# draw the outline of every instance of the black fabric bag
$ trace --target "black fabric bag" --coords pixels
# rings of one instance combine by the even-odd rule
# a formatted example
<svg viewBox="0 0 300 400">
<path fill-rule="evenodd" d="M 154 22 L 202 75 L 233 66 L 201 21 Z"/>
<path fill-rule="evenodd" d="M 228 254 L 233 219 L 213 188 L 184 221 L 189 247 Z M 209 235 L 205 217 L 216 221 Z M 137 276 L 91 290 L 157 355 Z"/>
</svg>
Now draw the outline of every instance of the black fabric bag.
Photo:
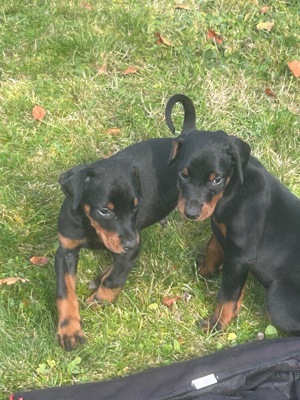
<svg viewBox="0 0 300 400">
<path fill-rule="evenodd" d="M 125 377 L 107 381 L 23 392 L 18 392 L 11 396 L 11 400 L 167 400 L 229 400 L 300 400 L 300 338 L 284 338 L 252 342 L 244 345 L 238 346 L 203 357 L 193 359 L 188 361 L 151 369 L 144 372 Z"/>
</svg>

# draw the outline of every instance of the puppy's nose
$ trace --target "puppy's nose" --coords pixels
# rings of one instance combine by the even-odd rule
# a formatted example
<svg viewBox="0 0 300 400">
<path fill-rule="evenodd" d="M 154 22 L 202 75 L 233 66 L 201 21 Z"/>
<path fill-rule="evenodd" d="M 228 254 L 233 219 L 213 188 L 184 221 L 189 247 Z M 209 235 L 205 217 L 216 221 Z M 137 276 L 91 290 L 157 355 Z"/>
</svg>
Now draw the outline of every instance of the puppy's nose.
<svg viewBox="0 0 300 400">
<path fill-rule="evenodd" d="M 123 240 L 122 245 L 123 248 L 125 252 L 135 249 L 137 245 L 137 240 L 135 239 L 131 239 L 133 240 Z"/>
<path fill-rule="evenodd" d="M 191 204 L 186 204 L 185 210 L 184 212 L 186 217 L 190 219 L 197 219 L 200 215 L 200 209 L 198 204 L 194 204 L 194 202 L 189 203 Z"/>
<path fill-rule="evenodd" d="M 190 219 L 197 219 L 200 215 L 199 213 L 193 210 L 186 210 L 185 213 L 186 217 Z"/>
</svg>

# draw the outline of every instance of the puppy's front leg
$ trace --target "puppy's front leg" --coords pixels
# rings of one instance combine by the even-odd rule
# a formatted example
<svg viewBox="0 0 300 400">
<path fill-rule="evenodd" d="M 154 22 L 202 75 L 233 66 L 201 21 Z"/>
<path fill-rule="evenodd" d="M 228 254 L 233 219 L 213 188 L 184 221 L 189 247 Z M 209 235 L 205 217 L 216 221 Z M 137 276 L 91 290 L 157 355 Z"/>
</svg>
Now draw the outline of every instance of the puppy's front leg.
<svg viewBox="0 0 300 400">
<path fill-rule="evenodd" d="M 212 235 L 208 243 L 207 247 L 204 261 L 202 262 L 199 260 L 197 264 L 198 272 L 200 275 L 206 278 L 211 278 L 215 275 L 219 273 L 222 267 L 224 260 L 224 253 L 222 248 L 215 235 Z"/>
<path fill-rule="evenodd" d="M 105 303 L 111 303 L 118 295 L 135 263 L 139 253 L 139 248 L 134 249 L 134 250 L 119 254 L 114 254 L 114 260 L 113 264 L 106 269 L 99 277 L 96 282 L 99 285 L 97 291 L 90 296 L 87 301 L 89 304 L 94 302 L 102 304 Z"/>
<path fill-rule="evenodd" d="M 211 318 L 205 319 L 200 321 L 200 325 L 205 331 L 218 330 L 225 328 L 238 313 L 242 303 L 245 282 L 246 282 L 248 274 L 250 268 L 249 265 L 238 262 L 235 260 L 225 259 L 223 270 L 222 281 L 218 296 L 218 302 L 214 313 Z"/>
<path fill-rule="evenodd" d="M 60 245 L 55 256 L 55 266 L 57 281 L 57 298 L 58 320 L 58 325 L 57 338 L 59 343 L 64 349 L 69 351 L 74 349 L 85 341 L 84 334 L 82 329 L 79 311 L 79 306 L 76 294 L 76 273 L 80 247 L 70 249 Z"/>
</svg>

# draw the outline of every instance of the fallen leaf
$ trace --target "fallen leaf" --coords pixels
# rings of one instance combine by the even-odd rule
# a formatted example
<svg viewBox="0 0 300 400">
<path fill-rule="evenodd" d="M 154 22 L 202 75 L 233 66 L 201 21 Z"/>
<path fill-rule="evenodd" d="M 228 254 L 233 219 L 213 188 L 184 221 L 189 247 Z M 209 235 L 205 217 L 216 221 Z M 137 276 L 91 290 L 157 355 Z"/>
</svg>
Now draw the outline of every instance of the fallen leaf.
<svg viewBox="0 0 300 400">
<path fill-rule="evenodd" d="M 257 28 L 256 26 L 257 30 L 262 30 L 271 31 L 271 29 L 272 29 L 274 25 L 274 21 L 269 21 L 267 22 L 262 22 L 258 23 Z"/>
<path fill-rule="evenodd" d="M 159 33 L 157 33 L 159 32 L 155 33 L 155 37 L 159 38 L 157 40 L 157 44 L 163 44 L 167 46 L 172 46 L 172 44 L 169 40 L 164 37 Z"/>
<path fill-rule="evenodd" d="M 237 339 L 237 335 L 234 333 L 229 333 L 228 338 L 229 341 L 235 341 Z"/>
<path fill-rule="evenodd" d="M 42 107 L 37 105 L 35 106 L 34 106 L 32 110 L 32 114 L 34 118 L 35 119 L 39 121 L 43 121 L 41 120 L 45 117 L 46 113 L 46 110 Z"/>
<path fill-rule="evenodd" d="M 270 88 L 266 88 L 265 91 L 266 95 L 270 96 L 268 97 L 272 97 L 276 98 L 277 96 Z"/>
<path fill-rule="evenodd" d="M 30 262 L 35 265 L 38 266 L 42 266 L 46 265 L 49 261 L 49 259 L 47 257 L 43 256 L 34 256 L 30 258 Z"/>
<path fill-rule="evenodd" d="M 102 75 L 107 73 L 107 66 L 108 65 L 104 64 L 98 69 L 98 72 L 97 70 L 98 75 Z"/>
<path fill-rule="evenodd" d="M 0 285 L 2 285 L 7 284 L 8 286 L 11 285 L 15 284 L 18 281 L 20 281 L 24 283 L 29 282 L 29 280 L 24 278 L 18 277 L 10 277 L 8 278 L 0 279 Z"/>
<path fill-rule="evenodd" d="M 134 66 L 131 66 L 129 67 L 122 72 L 122 75 L 134 74 L 135 73 L 138 71 L 138 68 Z"/>
<path fill-rule="evenodd" d="M 88 11 L 92 11 L 92 7 L 89 3 L 85 2 L 83 2 L 82 1 L 81 6 L 87 9 Z"/>
<path fill-rule="evenodd" d="M 167 297 L 163 299 L 163 304 L 170 308 L 171 307 L 172 307 L 174 303 L 183 298 L 180 297 L 182 296 L 176 296 L 174 297 Z"/>
<path fill-rule="evenodd" d="M 180 337 L 178 339 L 179 344 L 181 345 L 185 343 L 185 342 L 184 338 Z"/>
<path fill-rule="evenodd" d="M 121 133 L 121 129 L 119 128 L 110 128 L 106 130 L 105 133 L 112 135 L 117 135 Z"/>
<path fill-rule="evenodd" d="M 260 12 L 263 13 L 267 13 L 269 11 L 270 7 L 268 6 L 263 6 L 262 8 L 261 6 Z"/>
<path fill-rule="evenodd" d="M 295 60 L 287 63 L 289 68 L 293 74 L 296 78 L 300 77 L 300 62 L 299 60 Z"/>
<path fill-rule="evenodd" d="M 223 43 L 223 40 L 221 36 L 217 34 L 214 30 L 210 29 L 207 32 L 207 39 L 213 40 L 216 43 L 220 45 Z"/>
<path fill-rule="evenodd" d="M 182 9 L 189 10 L 192 8 L 187 4 L 179 4 L 175 6 L 175 9 Z"/>
</svg>

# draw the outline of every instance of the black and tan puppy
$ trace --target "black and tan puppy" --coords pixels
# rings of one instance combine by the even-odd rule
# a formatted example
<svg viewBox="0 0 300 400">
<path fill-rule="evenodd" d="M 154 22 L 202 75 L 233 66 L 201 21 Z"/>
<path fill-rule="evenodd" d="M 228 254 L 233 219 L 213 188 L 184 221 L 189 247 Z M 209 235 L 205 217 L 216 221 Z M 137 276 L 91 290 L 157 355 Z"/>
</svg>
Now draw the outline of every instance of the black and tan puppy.
<svg viewBox="0 0 300 400">
<path fill-rule="evenodd" d="M 175 140 L 170 158 L 170 164 L 177 160 L 179 197 L 178 208 L 183 215 L 194 221 L 202 221 L 210 217 L 213 234 L 208 246 L 204 263 L 199 266 L 199 273 L 203 276 L 212 276 L 223 266 L 222 282 L 214 315 L 207 320 L 201 321 L 202 327 L 207 330 L 224 328 L 237 315 L 241 306 L 245 282 L 250 271 L 263 285 L 267 292 L 267 309 L 272 322 L 291 334 L 300 335 L 300 200 L 295 196 L 264 168 L 258 160 L 250 155 L 250 147 L 243 141 L 222 131 L 213 132 L 192 130 L 188 134 Z M 190 105 L 190 99 L 180 98 L 186 110 Z M 167 108 L 170 114 L 175 102 L 171 97 Z M 191 120 L 190 125 L 195 125 L 195 121 Z M 173 130 L 173 125 L 169 123 L 169 128 Z"/>
<path fill-rule="evenodd" d="M 62 189 L 66 196 L 61 208 L 58 221 L 58 235 L 60 244 L 55 257 L 55 267 L 57 279 L 58 339 L 61 346 L 67 350 L 72 350 L 84 341 L 76 292 L 76 272 L 80 249 L 84 247 L 96 248 L 101 247 L 106 248 L 114 254 L 114 261 L 97 280 L 98 289 L 88 300 L 88 302 L 112 302 L 124 284 L 137 259 L 140 247 L 140 233 L 142 229 L 161 220 L 175 208 L 178 198 L 176 165 L 168 167 L 168 159 L 172 145 L 172 137 L 145 141 L 131 146 L 106 159 L 102 159 L 90 164 L 79 165 L 62 174 L 59 180 Z M 185 120 L 195 120 L 193 105 L 185 116 Z"/>
</svg>

